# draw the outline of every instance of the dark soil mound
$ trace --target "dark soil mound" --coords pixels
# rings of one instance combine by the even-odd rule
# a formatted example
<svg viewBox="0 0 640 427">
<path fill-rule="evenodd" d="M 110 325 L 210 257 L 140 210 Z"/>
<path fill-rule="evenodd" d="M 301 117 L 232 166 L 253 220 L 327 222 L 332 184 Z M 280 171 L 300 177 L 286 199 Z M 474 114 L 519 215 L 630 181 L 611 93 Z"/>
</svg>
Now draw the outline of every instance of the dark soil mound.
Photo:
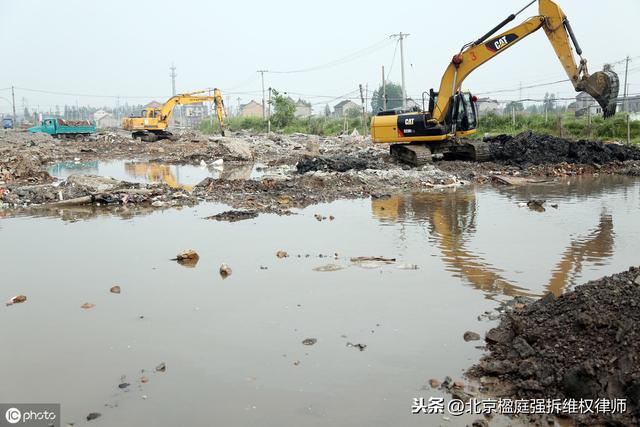
<svg viewBox="0 0 640 427">
<path fill-rule="evenodd" d="M 529 165 L 551 164 L 564 162 L 590 165 L 595 164 L 602 165 L 613 162 L 631 160 L 640 160 L 640 150 L 633 147 L 615 144 L 606 144 L 602 142 L 582 140 L 576 141 L 527 131 L 515 136 L 507 135 L 485 138 L 485 142 L 489 144 L 490 153 L 493 159 L 506 164 L 522 166 Z"/>
<path fill-rule="evenodd" d="M 345 155 L 323 156 L 312 157 L 306 156 L 299 160 L 296 166 L 297 171 L 301 174 L 313 171 L 345 172 L 352 169 L 356 170 L 373 169 L 380 169 L 384 167 L 384 161 L 378 157 L 378 154 L 366 153 L 362 153 Z"/>
<path fill-rule="evenodd" d="M 497 378 L 487 391 L 506 397 L 525 398 L 626 399 L 627 410 L 626 414 L 579 416 L 579 422 L 596 423 L 615 422 L 624 425 L 637 425 L 640 418 L 640 283 L 640 268 L 632 268 L 627 271 L 583 285 L 557 298 L 551 294 L 535 302 L 524 300 L 512 305 L 513 309 L 504 314 L 500 325 L 487 333 L 486 339 L 490 353 L 468 372 L 471 377 Z"/>
</svg>

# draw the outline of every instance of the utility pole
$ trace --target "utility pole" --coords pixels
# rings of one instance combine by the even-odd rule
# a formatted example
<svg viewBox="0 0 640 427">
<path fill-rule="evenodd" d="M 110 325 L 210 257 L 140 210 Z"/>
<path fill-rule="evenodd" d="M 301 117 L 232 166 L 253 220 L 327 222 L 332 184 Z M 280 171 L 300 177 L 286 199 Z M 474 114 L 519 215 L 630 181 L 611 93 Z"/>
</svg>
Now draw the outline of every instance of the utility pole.
<svg viewBox="0 0 640 427">
<path fill-rule="evenodd" d="M 15 99 L 15 93 L 14 86 L 12 86 L 12 101 L 13 119 L 13 129 L 15 129 L 17 124 L 16 118 Z"/>
<path fill-rule="evenodd" d="M 383 111 L 387 111 L 386 89 L 385 75 L 384 68 L 384 64 L 382 67 L 382 93 L 383 107 Z"/>
<path fill-rule="evenodd" d="M 175 80 L 177 75 L 175 71 L 176 69 L 175 64 L 174 66 L 173 62 L 170 68 L 171 74 L 170 74 L 172 85 L 172 96 L 175 96 L 176 94 L 176 89 Z"/>
<path fill-rule="evenodd" d="M 262 107 L 263 119 L 267 118 L 266 117 L 265 95 L 264 78 L 264 73 L 269 71 L 264 69 L 262 70 L 257 70 L 257 72 L 261 74 L 262 90 Z"/>
<path fill-rule="evenodd" d="M 390 37 L 398 37 L 400 45 L 401 63 L 401 77 L 403 104 L 402 102 L 403 108 L 406 108 L 407 102 L 405 78 L 404 55 L 403 42 L 404 38 L 408 37 L 411 34 L 401 33 L 391 35 Z"/>
<path fill-rule="evenodd" d="M 268 121 L 268 132 L 270 135 L 271 131 L 271 123 L 270 119 L 271 113 L 271 97 L 272 89 L 273 88 L 269 87 L 269 102 Z"/>
<path fill-rule="evenodd" d="M 363 132 L 363 136 L 366 136 L 366 120 L 365 103 L 362 84 L 359 84 L 360 95 L 362 104 L 362 108 Z"/>
<path fill-rule="evenodd" d="M 627 83 L 628 79 L 628 70 L 630 58 L 628 55 L 626 58 L 625 72 L 624 87 L 624 96 L 623 111 L 629 112 L 628 111 L 628 87 Z"/>
<path fill-rule="evenodd" d="M 240 116 L 241 114 L 241 99 L 239 96 L 237 99 L 237 103 L 238 107 L 237 116 Z"/>
</svg>

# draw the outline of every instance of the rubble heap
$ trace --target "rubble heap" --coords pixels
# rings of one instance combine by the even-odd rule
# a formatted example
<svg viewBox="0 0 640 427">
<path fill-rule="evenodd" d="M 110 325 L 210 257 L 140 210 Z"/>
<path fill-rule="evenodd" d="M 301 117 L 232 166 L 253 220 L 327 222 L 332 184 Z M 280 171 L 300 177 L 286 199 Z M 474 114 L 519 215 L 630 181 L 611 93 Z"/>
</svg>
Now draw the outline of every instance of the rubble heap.
<svg viewBox="0 0 640 427">
<path fill-rule="evenodd" d="M 640 322 L 640 268 L 631 267 L 628 271 L 587 283 L 557 298 L 550 294 L 538 301 L 520 300 L 511 305 L 512 309 L 503 314 L 500 325 L 485 334 L 489 353 L 468 373 L 484 383 L 490 393 L 505 397 L 524 399 L 540 398 L 609 399 L 626 399 L 628 412 L 620 414 L 587 414 L 578 416 L 578 422 L 614 425 L 638 425 L 640 417 L 640 331 L 637 327 Z"/>
</svg>

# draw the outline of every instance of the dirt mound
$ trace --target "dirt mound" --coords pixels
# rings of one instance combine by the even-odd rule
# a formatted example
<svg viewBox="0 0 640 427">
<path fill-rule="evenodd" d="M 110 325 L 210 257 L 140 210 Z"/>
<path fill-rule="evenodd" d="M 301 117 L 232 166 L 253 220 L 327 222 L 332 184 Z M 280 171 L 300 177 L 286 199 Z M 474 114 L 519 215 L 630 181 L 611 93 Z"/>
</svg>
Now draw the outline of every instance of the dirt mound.
<svg viewBox="0 0 640 427">
<path fill-rule="evenodd" d="M 485 138 L 485 142 L 489 144 L 490 153 L 493 159 L 506 164 L 518 166 L 562 163 L 563 162 L 589 165 L 594 164 L 602 165 L 613 162 L 631 160 L 640 160 L 640 150 L 635 148 L 616 144 L 607 144 L 602 142 L 582 140 L 576 141 L 527 131 L 515 136 L 507 135 Z"/>
<path fill-rule="evenodd" d="M 42 170 L 40 160 L 29 154 L 18 153 L 0 150 L 0 183 L 27 182 L 33 183 L 50 182 L 54 179 L 46 172 Z M 14 153 L 16 155 L 10 155 Z"/>
<path fill-rule="evenodd" d="M 297 172 L 301 174 L 313 171 L 346 172 L 350 170 L 379 169 L 384 169 L 383 161 L 378 155 L 367 152 L 360 152 L 362 153 L 332 155 L 310 156 L 303 156 L 298 162 L 296 166 Z"/>
<path fill-rule="evenodd" d="M 611 415 L 579 415 L 581 422 L 595 422 L 616 421 L 626 425 L 638 425 L 640 418 L 640 332 L 637 326 L 640 322 L 640 268 L 631 267 L 628 271 L 585 284 L 557 298 L 550 294 L 538 301 L 516 300 L 502 317 L 500 325 L 487 333 L 486 340 L 490 353 L 469 371 L 470 376 L 480 378 L 488 387 L 490 393 L 508 397 L 523 398 L 626 399 L 627 413 Z"/>
</svg>

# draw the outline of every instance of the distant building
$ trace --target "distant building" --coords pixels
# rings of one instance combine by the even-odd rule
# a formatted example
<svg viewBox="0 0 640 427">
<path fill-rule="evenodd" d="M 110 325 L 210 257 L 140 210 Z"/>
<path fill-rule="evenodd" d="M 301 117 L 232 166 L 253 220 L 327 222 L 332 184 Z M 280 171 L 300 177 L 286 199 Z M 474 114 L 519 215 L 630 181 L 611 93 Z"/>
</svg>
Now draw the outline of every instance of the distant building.
<svg viewBox="0 0 640 427">
<path fill-rule="evenodd" d="M 593 116 L 602 114 L 602 108 L 592 96 L 585 92 L 581 92 L 576 96 L 575 109 L 575 116 L 580 117 L 585 116 L 589 114 Z"/>
<path fill-rule="evenodd" d="M 161 103 L 157 101 L 154 100 L 144 106 L 145 109 L 152 108 L 161 108 L 164 104 Z"/>
<path fill-rule="evenodd" d="M 479 117 L 486 116 L 487 114 L 491 114 L 502 115 L 504 108 L 498 101 L 487 97 L 483 98 L 478 98 L 476 104 Z"/>
<path fill-rule="evenodd" d="M 295 104 L 295 110 L 294 115 L 299 118 L 304 117 L 310 117 L 312 114 L 312 107 L 310 103 L 299 99 L 298 100 Z"/>
<path fill-rule="evenodd" d="M 618 97 L 618 111 L 627 111 L 631 113 L 640 113 L 640 95 L 628 96 L 625 102 L 624 95 Z"/>
<path fill-rule="evenodd" d="M 116 118 L 112 114 L 107 112 L 103 110 L 97 110 L 93 115 L 93 119 L 95 122 L 97 128 L 116 128 L 120 126 Z"/>
<path fill-rule="evenodd" d="M 355 109 L 359 111 L 361 110 L 361 106 L 350 100 L 344 100 L 334 106 L 334 111 L 333 115 L 336 117 L 344 117 L 347 113 L 348 110 Z"/>
<path fill-rule="evenodd" d="M 253 100 L 248 103 L 240 105 L 240 117 L 263 117 L 263 109 L 261 104 Z"/>
</svg>

